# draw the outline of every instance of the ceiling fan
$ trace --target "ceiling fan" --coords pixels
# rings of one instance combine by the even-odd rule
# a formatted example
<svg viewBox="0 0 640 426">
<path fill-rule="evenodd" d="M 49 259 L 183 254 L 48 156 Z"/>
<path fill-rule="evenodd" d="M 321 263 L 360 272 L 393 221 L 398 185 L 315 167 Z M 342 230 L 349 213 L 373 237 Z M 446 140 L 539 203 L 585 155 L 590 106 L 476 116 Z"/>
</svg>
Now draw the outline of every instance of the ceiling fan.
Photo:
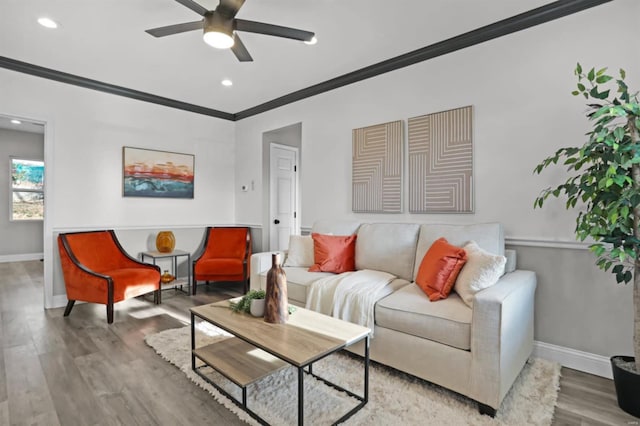
<svg viewBox="0 0 640 426">
<path fill-rule="evenodd" d="M 230 48 L 240 62 L 246 62 L 254 60 L 238 36 L 237 31 L 249 32 L 298 40 L 312 43 L 315 33 L 293 28 L 234 18 L 246 0 L 221 0 L 215 10 L 208 10 L 192 0 L 174 0 L 200 15 L 205 19 L 146 30 L 146 32 L 156 37 L 162 37 L 194 30 L 204 30 L 203 38 L 207 44 L 220 49 Z"/>
</svg>

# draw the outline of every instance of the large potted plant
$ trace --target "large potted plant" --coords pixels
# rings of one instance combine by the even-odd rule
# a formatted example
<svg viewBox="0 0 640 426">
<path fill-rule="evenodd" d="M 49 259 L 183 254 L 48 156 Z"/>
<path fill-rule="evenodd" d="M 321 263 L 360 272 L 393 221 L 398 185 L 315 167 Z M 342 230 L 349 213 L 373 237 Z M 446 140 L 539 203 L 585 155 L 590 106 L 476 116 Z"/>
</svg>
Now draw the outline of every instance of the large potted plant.
<svg viewBox="0 0 640 426">
<path fill-rule="evenodd" d="M 588 110 L 586 114 L 591 124 L 591 131 L 587 133 L 588 141 L 581 147 L 562 148 L 539 164 L 533 171 L 538 174 L 547 167 L 560 162 L 569 168 L 570 177 L 562 184 L 554 188 L 546 188 L 535 201 L 534 207 L 542 207 L 548 197 L 566 197 L 566 209 L 574 208 L 581 202 L 576 220 L 575 234 L 579 240 L 592 242 L 590 249 L 597 257 L 596 263 L 599 268 L 613 273 L 618 283 L 633 283 L 634 325 L 634 357 L 615 356 L 611 359 L 619 406 L 634 416 L 640 417 L 640 106 L 637 92 L 631 93 L 625 81 L 625 71 L 621 69 L 617 79 L 609 75 L 606 68 L 585 70 L 578 63 L 575 72 L 578 81 L 574 96 L 583 96 L 587 100 Z"/>
</svg>

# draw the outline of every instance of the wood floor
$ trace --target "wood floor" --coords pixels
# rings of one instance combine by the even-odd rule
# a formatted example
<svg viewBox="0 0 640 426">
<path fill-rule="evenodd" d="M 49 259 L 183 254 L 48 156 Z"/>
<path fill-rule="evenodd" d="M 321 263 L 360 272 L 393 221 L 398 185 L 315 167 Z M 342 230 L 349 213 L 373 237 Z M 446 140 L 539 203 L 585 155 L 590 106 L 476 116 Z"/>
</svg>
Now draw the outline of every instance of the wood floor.
<svg viewBox="0 0 640 426">
<path fill-rule="evenodd" d="M 216 287 L 198 287 L 198 296 L 190 296 L 170 290 L 163 292 L 163 303 L 159 306 L 153 305 L 151 296 L 146 300 L 133 299 L 116 305 L 114 324 L 107 326 L 105 306 L 90 304 L 77 304 L 68 318 L 62 317 L 63 309 L 43 310 L 43 274 L 41 261 L 0 263 L 0 425 L 66 425 L 226 425 L 245 424 L 211 398 L 209 394 L 192 384 L 185 375 L 155 354 L 144 342 L 144 335 L 188 324 L 188 307 L 237 296 L 241 287 L 232 284 Z M 563 368 L 560 392 L 554 425 L 639 425 L 640 420 L 621 411 L 616 404 L 613 383 L 609 380 Z"/>
</svg>

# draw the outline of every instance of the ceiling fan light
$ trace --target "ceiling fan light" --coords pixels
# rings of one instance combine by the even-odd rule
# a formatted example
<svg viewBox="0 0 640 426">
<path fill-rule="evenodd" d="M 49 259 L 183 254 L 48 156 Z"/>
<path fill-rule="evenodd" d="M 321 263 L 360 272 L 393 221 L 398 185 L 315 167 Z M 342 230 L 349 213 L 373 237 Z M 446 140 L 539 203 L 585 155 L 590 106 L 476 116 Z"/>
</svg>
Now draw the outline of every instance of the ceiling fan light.
<svg viewBox="0 0 640 426">
<path fill-rule="evenodd" d="M 218 13 L 213 12 L 209 12 L 204 15 L 204 33 L 203 38 L 206 43 L 215 48 L 222 49 L 226 49 L 230 48 L 234 45 L 233 30 L 233 19 L 228 18 Z"/>
<path fill-rule="evenodd" d="M 203 36 L 204 41 L 209 45 L 215 48 L 221 49 L 225 49 L 230 48 L 234 45 L 234 41 L 233 37 L 225 33 L 221 32 L 213 31 L 205 32 Z"/>
</svg>

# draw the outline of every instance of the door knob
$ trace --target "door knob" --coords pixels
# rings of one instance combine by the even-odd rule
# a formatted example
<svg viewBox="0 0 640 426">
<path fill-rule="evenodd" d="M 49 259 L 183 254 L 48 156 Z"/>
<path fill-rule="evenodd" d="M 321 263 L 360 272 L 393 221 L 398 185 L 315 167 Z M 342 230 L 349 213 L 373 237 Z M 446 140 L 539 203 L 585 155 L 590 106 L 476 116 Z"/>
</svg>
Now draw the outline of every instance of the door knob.
<svg viewBox="0 0 640 426">
<path fill-rule="evenodd" d="M 280 223 L 279 219 L 275 219 L 274 221 L 274 225 L 275 223 L 276 225 Z"/>
</svg>

